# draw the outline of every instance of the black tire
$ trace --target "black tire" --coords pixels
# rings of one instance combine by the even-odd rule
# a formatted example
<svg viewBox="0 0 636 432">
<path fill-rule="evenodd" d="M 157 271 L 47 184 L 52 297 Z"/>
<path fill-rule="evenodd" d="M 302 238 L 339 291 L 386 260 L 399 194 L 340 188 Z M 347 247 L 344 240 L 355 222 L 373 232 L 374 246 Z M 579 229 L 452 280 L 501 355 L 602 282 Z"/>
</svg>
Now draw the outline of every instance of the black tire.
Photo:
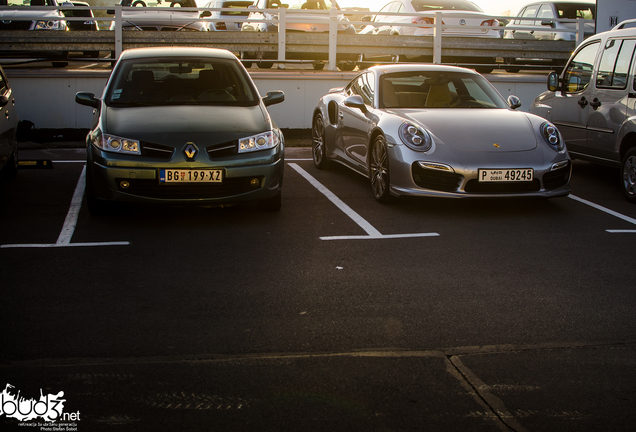
<svg viewBox="0 0 636 432">
<path fill-rule="evenodd" d="M 636 147 L 629 149 L 623 158 L 621 166 L 621 184 L 623 192 L 627 200 L 632 203 L 636 203 Z"/>
<path fill-rule="evenodd" d="M 323 62 L 314 62 L 313 65 L 313 69 L 316 70 L 323 70 L 325 66 L 325 63 Z"/>
<path fill-rule="evenodd" d="M 381 203 L 389 203 L 392 199 L 390 192 L 390 177 L 389 158 L 385 139 L 383 135 L 378 135 L 374 140 L 370 149 L 368 161 L 369 167 L 369 176 L 371 188 L 376 200 Z"/>
<path fill-rule="evenodd" d="M 6 164 L 3 168 L 1 174 L 2 178 L 7 179 L 12 179 L 16 177 L 18 172 L 18 149 L 16 145 L 15 150 Z"/>
<path fill-rule="evenodd" d="M 282 204 L 282 195 L 280 190 L 278 194 L 270 198 L 262 200 L 258 202 L 258 207 L 262 210 L 270 212 L 276 212 L 281 210 Z"/>
<path fill-rule="evenodd" d="M 338 66 L 341 71 L 353 71 L 357 65 L 356 62 L 346 61 L 348 62 L 340 62 L 339 61 Z"/>
<path fill-rule="evenodd" d="M 314 118 L 312 126 L 312 152 L 314 165 L 319 169 L 325 169 L 328 164 L 326 153 L 325 130 L 324 119 L 321 114 L 317 114 Z"/>
<path fill-rule="evenodd" d="M 274 62 L 268 61 L 258 61 L 257 64 L 258 68 L 265 69 L 271 69 L 273 66 Z"/>
</svg>

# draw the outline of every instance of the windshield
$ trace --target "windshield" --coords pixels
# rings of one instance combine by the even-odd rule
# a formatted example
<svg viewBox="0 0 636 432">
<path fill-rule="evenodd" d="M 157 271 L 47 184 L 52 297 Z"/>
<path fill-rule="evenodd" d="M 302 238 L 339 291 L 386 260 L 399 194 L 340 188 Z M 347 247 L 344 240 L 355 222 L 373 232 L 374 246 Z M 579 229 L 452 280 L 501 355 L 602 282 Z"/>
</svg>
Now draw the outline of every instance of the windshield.
<svg viewBox="0 0 636 432">
<path fill-rule="evenodd" d="M 245 71 L 241 67 L 238 61 L 223 59 L 180 58 L 154 59 L 133 59 L 122 62 L 116 70 L 106 98 L 107 106 L 119 106 L 193 105 L 253 106 L 259 103 L 258 95 Z"/>
<path fill-rule="evenodd" d="M 281 6 L 290 9 L 304 9 L 323 10 L 327 10 L 331 9 L 332 5 L 338 9 L 339 8 L 336 2 L 332 2 L 328 0 L 272 0 L 268 2 L 269 6 L 273 8 Z"/>
<path fill-rule="evenodd" d="M 559 18 L 570 19 L 583 18 L 587 20 L 595 20 L 595 12 L 596 8 L 595 5 L 584 4 L 570 3 L 557 3 L 556 6 L 558 12 Z"/>
<path fill-rule="evenodd" d="M 509 108 L 506 102 L 485 78 L 476 74 L 457 72 L 439 72 L 435 71 L 427 72 L 413 71 L 382 75 L 380 86 L 380 108 Z"/>
<path fill-rule="evenodd" d="M 17 6 L 58 6 L 53 0 L 9 0 L 5 2 L 0 0 L 0 5 Z"/>
<path fill-rule="evenodd" d="M 143 7 L 148 7 L 152 8 L 154 7 L 161 8 L 174 7 L 172 8 L 183 7 L 197 7 L 196 0 L 168 0 L 164 1 L 160 0 L 122 0 L 121 3 L 122 6 Z"/>
<path fill-rule="evenodd" d="M 483 10 L 473 3 L 469 1 L 459 0 L 452 0 L 448 1 L 442 0 L 413 0 L 411 3 L 415 10 L 419 12 L 433 12 L 441 10 L 455 10 L 466 11 L 483 12 Z"/>
</svg>

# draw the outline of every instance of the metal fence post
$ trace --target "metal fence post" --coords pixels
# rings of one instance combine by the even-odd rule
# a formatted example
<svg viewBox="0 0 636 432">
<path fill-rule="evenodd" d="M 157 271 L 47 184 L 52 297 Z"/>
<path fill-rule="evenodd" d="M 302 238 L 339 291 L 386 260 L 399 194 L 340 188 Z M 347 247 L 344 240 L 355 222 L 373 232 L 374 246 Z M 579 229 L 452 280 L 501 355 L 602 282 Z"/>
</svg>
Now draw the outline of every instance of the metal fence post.
<svg viewBox="0 0 636 432">
<path fill-rule="evenodd" d="M 115 8 L 115 58 L 118 60 L 123 50 L 123 43 L 122 38 L 123 40 L 122 15 L 122 5 L 116 5 Z"/>
<path fill-rule="evenodd" d="M 280 62 L 278 66 L 280 69 L 284 69 L 285 65 L 284 63 L 286 59 L 285 55 L 286 53 L 286 8 L 280 7 L 278 10 L 278 61 Z"/>
<path fill-rule="evenodd" d="M 329 24 L 329 54 L 328 61 L 327 70 L 332 71 L 337 71 L 336 59 L 337 49 L 337 33 L 338 27 L 337 14 L 337 10 L 334 6 L 330 9 Z"/>
<path fill-rule="evenodd" d="M 435 12 L 434 33 L 433 59 L 433 64 L 441 64 L 442 38 L 442 12 Z"/>
<path fill-rule="evenodd" d="M 584 18 L 577 18 L 577 22 L 576 26 L 577 30 L 576 35 L 576 46 L 578 47 L 584 40 L 585 34 L 584 36 L 585 28 L 585 22 Z"/>
</svg>

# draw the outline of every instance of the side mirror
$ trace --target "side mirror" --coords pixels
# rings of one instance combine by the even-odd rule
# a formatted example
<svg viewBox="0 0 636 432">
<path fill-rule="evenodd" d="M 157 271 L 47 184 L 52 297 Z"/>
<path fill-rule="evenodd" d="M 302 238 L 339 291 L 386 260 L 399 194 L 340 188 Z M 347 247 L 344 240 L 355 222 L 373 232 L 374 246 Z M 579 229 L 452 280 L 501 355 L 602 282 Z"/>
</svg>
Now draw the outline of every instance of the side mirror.
<svg viewBox="0 0 636 432">
<path fill-rule="evenodd" d="M 522 102 L 521 101 L 517 96 L 511 95 L 510 95 L 507 100 L 510 107 L 514 110 L 515 110 L 521 107 L 522 106 Z"/>
<path fill-rule="evenodd" d="M 361 110 L 362 112 L 366 112 L 367 110 L 366 106 L 361 96 L 359 95 L 354 95 L 347 97 L 344 101 L 344 105 L 353 108 L 357 108 Z"/>
<path fill-rule="evenodd" d="M 542 26 L 547 26 L 553 28 L 555 28 L 555 22 L 550 20 L 545 20 L 541 21 L 541 23 Z"/>
<path fill-rule="evenodd" d="M 365 15 L 367 16 L 363 16 L 361 20 L 363 22 L 371 22 L 372 20 L 372 16 L 370 15 Z"/>
<path fill-rule="evenodd" d="M 262 98 L 262 100 L 265 106 L 269 106 L 283 102 L 285 99 L 284 92 L 282 91 L 271 91 L 273 92 L 268 92 L 266 96 Z"/>
<path fill-rule="evenodd" d="M 78 92 L 75 97 L 76 103 L 87 106 L 97 109 L 100 107 L 101 100 L 95 97 L 93 93 L 85 92 Z"/>
<path fill-rule="evenodd" d="M 559 88 L 559 77 L 557 73 L 555 72 L 551 72 L 548 77 L 547 84 L 548 91 L 555 92 L 560 89 Z"/>
<path fill-rule="evenodd" d="M 109 15 L 115 15 L 115 10 L 113 9 L 109 9 L 105 12 Z"/>
<path fill-rule="evenodd" d="M 212 16 L 211 11 L 204 11 L 200 14 L 200 18 L 205 18 L 210 17 Z"/>
<path fill-rule="evenodd" d="M 0 108 L 1 108 L 7 105 L 9 101 L 9 100 L 6 96 L 2 95 L 0 97 Z"/>
</svg>

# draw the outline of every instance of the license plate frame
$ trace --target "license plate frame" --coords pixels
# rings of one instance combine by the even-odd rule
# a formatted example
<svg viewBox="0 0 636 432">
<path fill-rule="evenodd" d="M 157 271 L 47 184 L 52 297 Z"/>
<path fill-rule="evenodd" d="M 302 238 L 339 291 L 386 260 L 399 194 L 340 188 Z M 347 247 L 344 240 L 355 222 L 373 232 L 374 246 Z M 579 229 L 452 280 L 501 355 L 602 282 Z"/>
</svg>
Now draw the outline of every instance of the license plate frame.
<svg viewBox="0 0 636 432">
<path fill-rule="evenodd" d="M 164 185 L 169 184 L 206 184 L 213 183 L 218 184 L 223 182 L 223 169 L 209 169 L 159 169 L 159 183 Z"/>
<path fill-rule="evenodd" d="M 530 168 L 509 168 L 504 169 L 478 169 L 478 181 L 481 183 L 508 183 L 531 182 L 534 180 L 534 169 Z"/>
</svg>

